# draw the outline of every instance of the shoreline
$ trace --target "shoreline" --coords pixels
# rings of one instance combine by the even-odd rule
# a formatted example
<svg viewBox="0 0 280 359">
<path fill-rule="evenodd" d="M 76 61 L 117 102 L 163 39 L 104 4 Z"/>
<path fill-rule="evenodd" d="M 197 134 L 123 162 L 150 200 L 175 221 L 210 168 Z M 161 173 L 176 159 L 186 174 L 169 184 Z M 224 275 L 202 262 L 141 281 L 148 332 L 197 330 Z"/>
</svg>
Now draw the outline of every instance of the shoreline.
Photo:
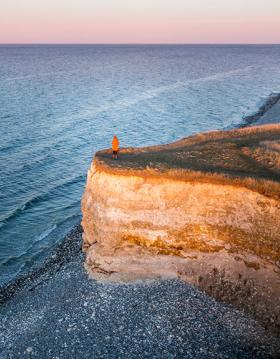
<svg viewBox="0 0 280 359">
<path fill-rule="evenodd" d="M 35 264 L 25 273 L 20 273 L 14 278 L 3 285 L 0 285 L 0 304 L 2 303 L 3 299 L 6 295 L 4 294 L 7 290 L 7 293 L 15 293 L 16 289 L 11 288 L 17 288 L 19 289 L 25 286 L 28 281 L 32 280 L 33 276 L 41 276 L 40 272 L 44 272 L 43 268 L 45 267 L 49 268 L 51 264 L 55 265 L 51 259 L 57 251 L 60 252 L 61 248 L 64 248 L 65 242 L 68 243 L 69 236 L 71 237 L 73 232 L 82 230 L 80 224 L 71 229 L 67 235 L 52 249 L 50 255 L 46 257 L 40 265 Z M 257 127 L 259 121 L 272 109 L 277 105 L 279 106 L 279 123 L 280 121 L 280 93 L 271 93 L 267 98 L 264 103 L 256 112 L 243 118 L 240 124 L 233 128 L 243 128 L 252 126 L 256 125 Z M 265 121 L 263 124 L 272 122 Z M 72 243 L 69 241 L 70 249 Z M 9 294 L 8 297 L 12 297 Z"/>
<path fill-rule="evenodd" d="M 197 303 L 199 309 L 203 302 L 207 309 L 203 318 L 199 320 L 199 326 L 206 334 L 204 340 L 207 345 L 207 339 L 212 329 L 208 332 L 212 325 L 220 326 L 221 317 L 217 323 L 214 318 L 218 318 L 220 312 L 226 311 L 225 320 L 221 335 L 227 335 L 228 331 L 233 332 L 233 342 L 237 342 L 236 349 L 233 344 L 227 342 L 227 348 L 220 348 L 219 344 L 215 344 L 224 355 L 220 357 L 227 357 L 225 353 L 230 353 L 230 357 L 243 358 L 243 357 L 268 358 L 276 358 L 280 350 L 280 346 L 278 342 L 279 334 L 272 331 L 268 328 L 264 328 L 260 323 L 255 321 L 248 313 L 238 310 L 230 305 L 213 299 L 188 283 L 176 280 L 154 280 L 144 283 L 140 281 L 132 284 L 108 284 L 100 283 L 88 278 L 83 265 L 84 261 L 84 255 L 81 249 L 82 245 L 82 227 L 79 225 L 73 228 L 58 245 L 54 247 L 50 255 L 44 261 L 41 265 L 35 265 L 31 270 L 24 274 L 19 275 L 1 287 L 0 288 L 0 304 L 4 313 L 9 317 L 9 312 L 13 312 L 15 306 L 19 315 L 25 317 L 32 314 L 32 309 L 37 306 L 37 302 L 36 295 L 39 299 L 39 307 L 50 307 L 49 311 L 58 310 L 62 319 L 64 315 L 68 318 L 68 325 L 72 315 L 71 308 L 77 317 L 75 324 L 88 323 L 88 319 L 80 315 L 84 310 L 89 310 L 89 303 L 92 299 L 97 300 L 97 307 L 88 315 L 94 322 L 97 316 L 96 312 L 108 299 L 102 297 L 102 291 L 107 292 L 106 297 L 112 295 L 113 301 L 108 302 L 114 306 L 127 300 L 126 295 L 134 302 L 136 293 L 142 290 L 144 291 L 142 299 L 149 301 L 146 297 L 145 291 L 152 291 L 153 295 L 158 299 L 162 296 L 165 300 L 167 305 L 175 290 L 186 294 L 177 300 L 179 301 L 176 305 L 180 307 L 183 299 L 189 301 L 185 296 L 188 292 L 191 298 L 199 298 L 200 302 Z M 275 106 L 280 104 L 280 94 L 272 94 L 256 113 L 245 118 L 247 126 L 240 124 L 239 128 L 248 127 L 251 125 L 257 125 L 260 120 Z M 24 335 L 19 331 L 22 343 L 17 345 L 23 355 L 39 355 L 38 357 L 56 357 L 39 351 L 44 349 L 35 346 L 44 339 L 35 339 L 35 344 L 26 345 L 27 341 L 23 339 Z M 13 349 L 5 347 L 9 345 L 13 346 L 13 338 L 11 338 L 17 318 L 15 318 L 13 323 L 7 333 L 5 341 L 2 344 L 8 356 Z M 89 348 L 93 341 L 98 340 L 98 330 L 97 333 L 97 339 L 91 335 L 95 330 L 95 326 L 89 327 L 91 330 L 86 329 L 86 336 L 89 336 L 87 344 Z M 70 347 L 72 351 L 60 352 L 60 358 L 69 357 L 74 349 L 66 339 L 62 335 L 62 339 Z M 80 301 L 75 296 L 76 303 L 72 306 L 66 303 L 74 297 L 80 289 L 84 300 Z M 191 357 L 200 358 L 199 347 L 205 345 L 198 342 L 197 344 L 193 344 L 197 354 Z M 48 329 L 53 321 L 59 318 L 49 313 L 42 315 L 52 318 L 50 323 L 46 324 Z M 194 314 L 194 320 L 191 324 L 192 328 L 197 328 L 197 314 Z M 207 353 L 207 357 L 217 357 L 221 352 L 216 353 L 215 351 Z M 188 332 L 188 320 L 193 320 L 187 317 L 186 323 L 181 325 L 183 329 Z M 209 323 L 208 318 L 211 305 L 215 308 Z M 105 316 L 98 324 L 107 328 Z M 71 326 L 64 328 L 67 336 L 72 331 Z M 173 317 L 183 315 L 184 320 L 184 312 L 179 312 L 175 314 L 171 311 Z M 137 318 L 136 322 L 142 329 L 142 318 Z M 27 319 L 22 319 L 26 320 L 27 330 L 30 326 L 34 325 L 32 321 L 30 325 Z M 128 303 L 132 318 L 134 314 L 133 303 L 131 309 Z M 83 325 L 78 335 L 84 337 Z M 100 294 L 103 299 L 99 303 L 96 295 Z M 64 285 L 70 286 L 66 291 L 66 294 L 64 298 Z M 92 353 L 90 350 L 90 354 L 81 356 L 86 358 L 91 357 Z M 124 297 L 119 297 L 119 290 L 124 293 Z M 18 318 L 18 327 L 21 327 L 21 318 Z M 109 343 L 115 334 L 109 334 Z M 110 321 L 116 315 L 113 311 L 111 314 Z M 111 358 L 114 351 L 114 345 L 110 351 Z M 13 311 L 8 310 L 11 303 L 13 305 Z M 125 338 L 127 334 L 125 330 L 121 335 Z M 102 344 L 107 336 L 103 335 L 101 342 Z M 164 294 L 165 290 L 169 295 L 166 299 Z M 150 313 L 154 313 L 156 305 L 154 306 Z M 57 344 L 65 345 L 60 340 Z M 120 324 L 116 323 L 115 331 Z M 122 310 L 126 311 L 127 307 L 122 307 Z M 180 349 L 185 350 L 184 343 L 182 343 L 183 347 Z M 280 121 L 280 107 L 279 109 L 279 123 Z M 149 314 L 149 318 L 153 318 L 153 315 Z M 165 321 L 160 326 L 166 325 Z M 49 345 L 47 340 L 44 345 Z M 142 350 L 146 347 L 142 344 Z M 0 339 L 0 350 L 1 348 L 1 337 Z M 243 340 L 239 339 L 244 335 Z M 3 328 L 6 329 L 5 322 Z M 28 336 L 29 340 L 33 336 Z M 28 314 L 25 313 L 26 307 Z M 52 302 L 53 299 L 58 302 Z M 55 343 L 55 337 L 52 342 Z M 153 294 L 155 290 L 157 294 Z M 106 350 L 105 346 L 102 350 Z M 36 309 L 39 314 L 39 309 Z M 65 300 L 65 307 L 63 303 Z M 230 352 L 223 352 L 225 350 Z"/>
<path fill-rule="evenodd" d="M 45 266 L 32 274 L 23 281 L 10 286 L 0 305 L 0 359 L 25 357 L 66 359 L 75 357 L 91 359 L 93 355 L 98 357 L 115 358 L 168 358 L 177 356 L 196 359 L 207 358 L 237 358 L 276 359 L 280 350 L 279 335 L 265 328 L 245 312 L 238 310 L 234 306 L 218 301 L 192 285 L 180 279 L 157 279 L 127 283 L 108 283 L 90 279 L 83 266 L 84 256 L 81 250 L 82 231 L 79 225 L 69 233 L 54 254 L 46 261 Z"/>
<path fill-rule="evenodd" d="M 259 109 L 254 113 L 243 118 L 242 121 L 236 128 L 243 128 L 260 124 L 259 122 L 262 118 L 264 116 L 275 106 L 279 103 L 280 103 L 280 93 L 271 93 L 267 98 L 263 105 L 261 105 Z M 260 123 L 263 124 L 268 123 L 270 122 L 263 122 L 265 123 Z M 279 115 L 279 120 L 277 121 L 280 121 L 280 112 Z"/>
<path fill-rule="evenodd" d="M 82 233 L 82 228 L 80 224 L 71 229 L 67 235 L 63 238 L 61 242 L 56 245 L 51 252 L 51 254 L 45 259 L 41 265 L 35 265 L 30 270 L 25 273 L 18 275 L 10 281 L 1 286 L 0 287 L 0 304 L 5 301 L 22 288 L 29 282 L 45 273 L 46 273 L 49 269 L 51 273 L 51 267 L 54 266 L 54 267 L 59 263 L 63 264 L 63 256 L 59 256 L 64 253 L 66 254 L 65 261 L 66 264 L 68 256 L 67 246 L 69 246 L 69 250 L 72 251 L 74 250 L 74 242 L 70 240 L 74 235 L 74 239 L 76 239 L 75 235 L 79 232 Z M 280 93 L 271 93 L 267 98 L 263 105 L 254 114 L 244 117 L 240 124 L 235 128 L 243 128 L 255 125 L 258 125 L 258 123 L 266 113 L 271 110 L 274 106 L 279 105 L 279 123 L 280 121 Z M 78 246 L 82 247 L 82 241 Z M 62 259 L 62 263 L 60 262 Z"/>
<path fill-rule="evenodd" d="M 0 305 L 3 304 L 13 297 L 16 293 L 27 287 L 34 285 L 37 280 L 43 276 L 48 277 L 46 276 L 51 275 L 60 270 L 61 267 L 70 261 L 78 257 L 81 252 L 82 246 L 82 228 L 80 224 L 71 229 L 70 231 L 63 239 L 59 244 L 55 246 L 51 252 L 50 256 L 45 259 L 41 266 L 34 265 L 35 268 L 27 272 L 16 277 L 12 280 L 0 288 Z"/>
</svg>

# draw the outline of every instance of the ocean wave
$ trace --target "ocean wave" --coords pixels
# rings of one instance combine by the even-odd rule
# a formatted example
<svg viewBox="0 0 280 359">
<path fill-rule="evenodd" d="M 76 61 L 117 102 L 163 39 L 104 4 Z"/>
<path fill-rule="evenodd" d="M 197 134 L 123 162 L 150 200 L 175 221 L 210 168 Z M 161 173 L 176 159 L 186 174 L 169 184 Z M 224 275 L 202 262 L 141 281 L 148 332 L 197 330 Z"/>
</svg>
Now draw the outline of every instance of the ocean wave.
<svg viewBox="0 0 280 359">
<path fill-rule="evenodd" d="M 46 155 L 43 156 L 33 161 L 31 161 L 28 163 L 23 164 L 18 170 L 18 171 L 22 171 L 27 169 L 31 169 L 36 165 L 40 164 L 44 162 L 45 165 L 45 160 L 49 158 L 50 160 L 50 156 Z"/>
<path fill-rule="evenodd" d="M 57 228 L 57 226 L 55 223 L 52 227 L 46 230 L 36 237 L 35 238 L 33 242 L 34 243 L 39 242 L 46 238 L 53 230 Z"/>
<path fill-rule="evenodd" d="M 85 179 L 85 175 L 81 175 L 73 178 L 65 182 L 53 187 L 49 189 L 49 191 L 42 193 L 29 199 L 25 202 L 23 203 L 12 211 L 7 214 L 6 215 L 6 216 L 2 218 L 0 216 L 0 223 L 1 227 L 3 227 L 10 221 L 14 218 L 18 216 L 19 214 L 25 210 L 29 209 L 33 206 L 46 199 L 52 194 L 52 192 L 57 190 L 79 182 Z"/>
<path fill-rule="evenodd" d="M 8 144 L 8 145 L 1 147 L 0 148 L 0 153 L 5 153 L 9 151 L 10 150 L 14 150 L 15 146 L 15 144 Z"/>
<path fill-rule="evenodd" d="M 12 118 L 12 115 L 8 114 L 9 115 L 0 116 L 0 119 L 8 119 Z"/>
<path fill-rule="evenodd" d="M 45 239 L 46 237 L 50 235 L 51 232 L 57 228 L 57 226 L 56 224 L 49 228 L 36 237 L 35 238 L 31 245 L 24 250 L 21 254 L 14 256 L 9 257 L 0 263 L 0 266 L 7 265 L 14 261 L 19 260 L 27 255 L 32 249 L 36 243 L 41 241 Z"/>
<path fill-rule="evenodd" d="M 5 172 L 6 175 L 12 175 L 15 173 L 22 175 L 22 172 L 28 170 L 30 170 L 34 168 L 34 166 L 42 165 L 46 165 L 51 159 L 50 155 L 45 155 L 34 160 L 30 160 L 29 162 L 24 164 L 20 164 L 10 168 L 6 171 Z M 16 147 L 13 147 L 13 151 L 15 148 Z"/>
<path fill-rule="evenodd" d="M 34 251 L 34 247 L 39 243 L 43 241 L 48 237 L 56 230 L 61 226 L 67 222 L 76 220 L 80 219 L 80 215 L 76 214 L 78 215 L 72 215 L 59 222 L 54 224 L 49 228 L 44 231 L 40 234 L 36 236 L 32 242 L 23 252 L 18 255 L 9 257 L 0 262 L 0 267 L 5 266 L 7 266 L 12 263 L 16 261 L 19 261 L 27 256 L 30 256 Z M 43 249 L 39 250 L 41 251 L 36 252 L 31 256 L 30 261 L 32 261 L 32 258 L 37 256 Z M 26 266 L 26 262 L 25 262 L 21 265 L 20 270 L 21 270 Z M 69 227 L 67 232 L 71 231 L 71 227 Z M 56 242 L 52 244 L 55 245 L 59 239 L 59 237 Z"/>
</svg>

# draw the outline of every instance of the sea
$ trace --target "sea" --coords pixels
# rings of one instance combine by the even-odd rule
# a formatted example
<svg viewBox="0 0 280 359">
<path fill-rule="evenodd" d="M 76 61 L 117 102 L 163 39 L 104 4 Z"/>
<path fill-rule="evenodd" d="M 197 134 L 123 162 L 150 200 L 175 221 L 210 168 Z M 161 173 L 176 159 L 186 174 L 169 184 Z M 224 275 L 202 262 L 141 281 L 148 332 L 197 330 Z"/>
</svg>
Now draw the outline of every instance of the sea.
<svg viewBox="0 0 280 359">
<path fill-rule="evenodd" d="M 110 147 L 114 133 L 118 136 L 121 146 L 142 146 L 167 143 L 198 132 L 220 129 L 228 129 L 240 126 L 246 117 L 256 112 L 272 93 L 280 93 L 280 45 L 66 45 L 0 45 L 0 285 L 4 285 L 17 276 L 40 264 L 71 229 L 81 221 L 80 203 L 86 180 L 86 174 L 96 150 Z"/>
</svg>

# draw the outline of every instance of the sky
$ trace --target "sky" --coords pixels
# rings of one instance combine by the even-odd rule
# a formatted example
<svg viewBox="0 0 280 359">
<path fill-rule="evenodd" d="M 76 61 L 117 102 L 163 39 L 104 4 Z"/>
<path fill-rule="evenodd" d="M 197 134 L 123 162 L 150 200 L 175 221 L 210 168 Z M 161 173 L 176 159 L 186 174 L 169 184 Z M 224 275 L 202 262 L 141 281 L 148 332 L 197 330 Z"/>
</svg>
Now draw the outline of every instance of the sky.
<svg viewBox="0 0 280 359">
<path fill-rule="evenodd" d="M 0 43 L 145 43 L 280 43 L 280 0 L 0 0 Z"/>
</svg>

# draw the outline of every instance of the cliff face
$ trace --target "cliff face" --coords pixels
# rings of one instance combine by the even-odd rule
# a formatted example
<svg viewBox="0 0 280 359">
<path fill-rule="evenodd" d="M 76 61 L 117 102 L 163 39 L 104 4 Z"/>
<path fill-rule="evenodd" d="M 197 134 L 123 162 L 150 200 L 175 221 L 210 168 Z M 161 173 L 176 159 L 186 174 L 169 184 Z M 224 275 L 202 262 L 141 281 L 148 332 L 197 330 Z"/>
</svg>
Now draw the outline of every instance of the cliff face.
<svg viewBox="0 0 280 359">
<path fill-rule="evenodd" d="M 94 163 L 88 174 L 88 180 L 83 202 L 84 247 L 88 247 L 96 241 L 109 249 L 114 249 L 118 246 L 131 243 L 140 245 L 146 248 L 155 248 L 162 251 L 182 256 L 190 250 L 198 250 L 204 252 L 216 252 L 230 246 L 231 251 L 247 250 L 261 257 L 276 260 L 279 255 L 280 229 L 280 202 L 244 188 L 227 185 L 220 185 L 204 183 L 191 183 L 167 179 L 149 178 L 143 178 L 136 176 L 126 176 L 110 174 L 96 169 Z"/>
<path fill-rule="evenodd" d="M 271 138 L 271 127 L 264 126 L 261 132 L 265 133 L 268 128 L 269 136 L 261 138 L 250 147 L 243 137 L 244 146 L 240 148 L 241 158 L 245 154 L 261 164 L 262 176 L 251 179 L 245 176 L 222 176 L 221 172 L 217 174 L 202 172 L 190 172 L 189 168 L 165 168 L 162 163 L 151 163 L 151 167 L 140 168 L 141 160 L 152 152 L 157 152 L 156 148 L 123 151 L 123 157 L 127 156 L 127 162 L 114 162 L 109 159 L 109 152 L 102 152 L 95 157 L 88 174 L 86 187 L 82 203 L 83 219 L 82 223 L 84 248 L 87 254 L 86 267 L 91 276 L 106 278 L 112 280 L 127 280 L 160 277 L 166 278 L 179 277 L 197 285 L 215 297 L 241 306 L 266 322 L 273 320 L 276 326 L 280 325 L 280 272 L 279 268 L 280 252 L 280 201 L 278 197 L 278 184 L 275 178 L 278 174 L 278 143 L 280 126 Z M 190 154 L 190 146 L 202 146 L 201 139 L 190 139 L 175 143 L 172 148 L 175 157 L 178 152 Z M 247 132 L 249 137 L 256 136 L 256 131 L 235 130 L 235 138 L 240 138 Z M 265 170 L 266 156 L 270 160 L 269 170 L 274 181 L 271 181 Z M 208 144 L 203 136 L 204 145 L 208 149 L 213 142 L 213 134 L 209 134 Z M 166 149 L 162 145 L 156 154 L 157 158 Z M 214 137 L 228 138 L 228 132 L 223 136 L 217 133 Z M 135 152 L 139 157 L 135 167 L 135 156 Z M 260 151 L 265 151 L 266 155 L 260 157 Z"/>
</svg>

